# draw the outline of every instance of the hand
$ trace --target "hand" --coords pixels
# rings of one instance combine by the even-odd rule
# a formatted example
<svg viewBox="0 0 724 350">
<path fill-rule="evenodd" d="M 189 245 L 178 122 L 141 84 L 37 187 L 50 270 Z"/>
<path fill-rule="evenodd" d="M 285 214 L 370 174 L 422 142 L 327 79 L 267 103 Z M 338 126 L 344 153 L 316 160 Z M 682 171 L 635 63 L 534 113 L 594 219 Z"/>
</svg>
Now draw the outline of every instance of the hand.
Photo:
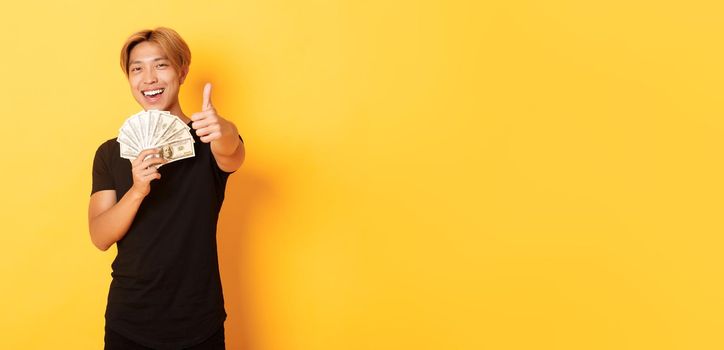
<svg viewBox="0 0 724 350">
<path fill-rule="evenodd" d="M 192 127 L 196 132 L 202 142 L 207 143 L 231 136 L 236 137 L 237 133 L 234 125 L 230 122 L 218 115 L 211 102 L 211 84 L 207 83 L 204 88 L 203 95 L 202 111 L 191 115 Z"/>
<path fill-rule="evenodd" d="M 130 190 L 144 197 L 150 193 L 150 182 L 155 179 L 160 179 L 161 175 L 158 171 L 155 165 L 167 163 L 167 160 L 160 156 L 160 149 L 155 148 L 142 151 L 135 160 L 131 161 L 132 167 L 133 184 Z"/>
</svg>

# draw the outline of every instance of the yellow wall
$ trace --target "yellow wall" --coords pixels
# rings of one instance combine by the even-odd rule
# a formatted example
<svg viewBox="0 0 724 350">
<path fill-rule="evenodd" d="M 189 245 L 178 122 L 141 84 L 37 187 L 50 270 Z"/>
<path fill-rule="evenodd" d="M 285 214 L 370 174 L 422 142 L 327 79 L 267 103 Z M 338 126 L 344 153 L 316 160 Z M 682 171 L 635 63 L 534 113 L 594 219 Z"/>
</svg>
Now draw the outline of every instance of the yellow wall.
<svg viewBox="0 0 724 350">
<path fill-rule="evenodd" d="M 212 81 L 216 109 L 237 124 L 247 142 L 247 163 L 230 181 L 219 230 L 221 269 L 227 304 L 228 349 L 281 350 L 383 349 L 721 349 L 724 308 L 723 167 L 721 154 L 724 72 L 723 7 L 715 2 L 605 1 L 226 1 L 129 1 L 107 6 L 104 1 L 46 2 L 19 1 L 4 5 L 0 15 L 1 196 L 0 274 L 0 349 L 101 349 L 104 311 L 115 247 L 102 253 L 91 245 L 85 222 L 93 154 L 100 142 L 115 136 L 122 120 L 138 110 L 118 65 L 118 53 L 125 38 L 134 30 L 161 25 L 173 27 L 188 41 L 193 53 L 190 77 L 181 94 L 186 113 L 200 109 L 202 83 Z"/>
</svg>

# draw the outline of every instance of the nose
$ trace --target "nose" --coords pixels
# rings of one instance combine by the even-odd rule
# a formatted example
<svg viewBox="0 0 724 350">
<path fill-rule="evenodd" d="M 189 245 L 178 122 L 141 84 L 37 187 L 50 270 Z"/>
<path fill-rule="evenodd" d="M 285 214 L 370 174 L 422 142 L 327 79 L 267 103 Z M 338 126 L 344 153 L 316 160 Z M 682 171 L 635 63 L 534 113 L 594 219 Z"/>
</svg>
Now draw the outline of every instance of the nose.
<svg viewBox="0 0 724 350">
<path fill-rule="evenodd" d="M 157 82 L 156 72 L 152 69 L 148 69 L 144 71 L 143 82 L 146 84 L 153 84 Z"/>
</svg>

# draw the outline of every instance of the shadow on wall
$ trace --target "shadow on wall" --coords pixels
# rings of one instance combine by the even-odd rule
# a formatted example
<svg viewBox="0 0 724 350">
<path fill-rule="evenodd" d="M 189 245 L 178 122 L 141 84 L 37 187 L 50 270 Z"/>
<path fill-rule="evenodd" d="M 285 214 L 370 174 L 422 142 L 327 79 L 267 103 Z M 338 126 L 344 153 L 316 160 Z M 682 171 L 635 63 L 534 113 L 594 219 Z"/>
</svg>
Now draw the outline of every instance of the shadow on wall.
<svg viewBox="0 0 724 350">
<path fill-rule="evenodd" d="M 261 347 L 255 339 L 255 334 L 259 334 L 256 322 L 259 318 L 255 313 L 253 287 L 255 278 L 253 262 L 255 237 L 265 232 L 257 232 L 253 229 L 259 226 L 254 223 L 255 218 L 258 211 L 274 192 L 268 177 L 253 172 L 253 169 L 245 168 L 246 164 L 234 174 L 230 175 L 227 185 L 225 198 L 218 224 L 217 237 L 221 275 L 224 292 L 225 305 L 228 316 L 225 324 L 227 349 L 259 350 Z"/>
<path fill-rule="evenodd" d="M 272 185 L 273 177 L 260 172 L 249 165 L 251 137 L 244 133 L 243 119 L 245 114 L 243 106 L 247 105 L 245 80 L 237 78 L 245 76 L 243 58 L 225 49 L 228 43 L 221 41 L 205 40 L 194 47 L 194 52 L 214 54 L 197 54 L 197 61 L 192 65 L 186 89 L 191 93 L 183 98 L 184 105 L 191 107 L 191 113 L 200 111 L 203 87 L 208 81 L 213 84 L 211 100 L 220 115 L 233 120 L 247 144 L 247 159 L 240 169 L 229 177 L 217 229 L 217 240 L 219 260 L 227 319 L 225 325 L 226 349 L 260 350 L 262 346 L 257 341 L 259 315 L 255 314 L 254 299 L 254 284 L 256 280 L 254 271 L 260 270 L 253 265 L 258 248 L 253 245 L 264 232 L 259 232 L 258 228 L 259 212 L 275 194 L 276 185 Z"/>
</svg>

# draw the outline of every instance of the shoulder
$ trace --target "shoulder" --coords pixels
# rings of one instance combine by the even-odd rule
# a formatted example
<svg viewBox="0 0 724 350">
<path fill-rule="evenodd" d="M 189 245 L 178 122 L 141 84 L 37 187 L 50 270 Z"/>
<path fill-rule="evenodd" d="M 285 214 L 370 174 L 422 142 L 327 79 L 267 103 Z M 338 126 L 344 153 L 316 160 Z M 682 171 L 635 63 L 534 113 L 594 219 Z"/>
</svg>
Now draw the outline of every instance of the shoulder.
<svg viewBox="0 0 724 350">
<path fill-rule="evenodd" d="M 114 153 L 116 155 L 120 154 L 120 147 L 118 143 L 114 137 L 105 141 L 99 145 L 95 153 L 95 159 L 102 159 L 105 161 L 110 161 L 113 157 Z"/>
<path fill-rule="evenodd" d="M 119 148 L 118 142 L 117 142 L 116 138 L 112 138 L 105 141 L 98 147 L 97 152 L 100 152 L 112 150 L 115 148 Z"/>
</svg>

